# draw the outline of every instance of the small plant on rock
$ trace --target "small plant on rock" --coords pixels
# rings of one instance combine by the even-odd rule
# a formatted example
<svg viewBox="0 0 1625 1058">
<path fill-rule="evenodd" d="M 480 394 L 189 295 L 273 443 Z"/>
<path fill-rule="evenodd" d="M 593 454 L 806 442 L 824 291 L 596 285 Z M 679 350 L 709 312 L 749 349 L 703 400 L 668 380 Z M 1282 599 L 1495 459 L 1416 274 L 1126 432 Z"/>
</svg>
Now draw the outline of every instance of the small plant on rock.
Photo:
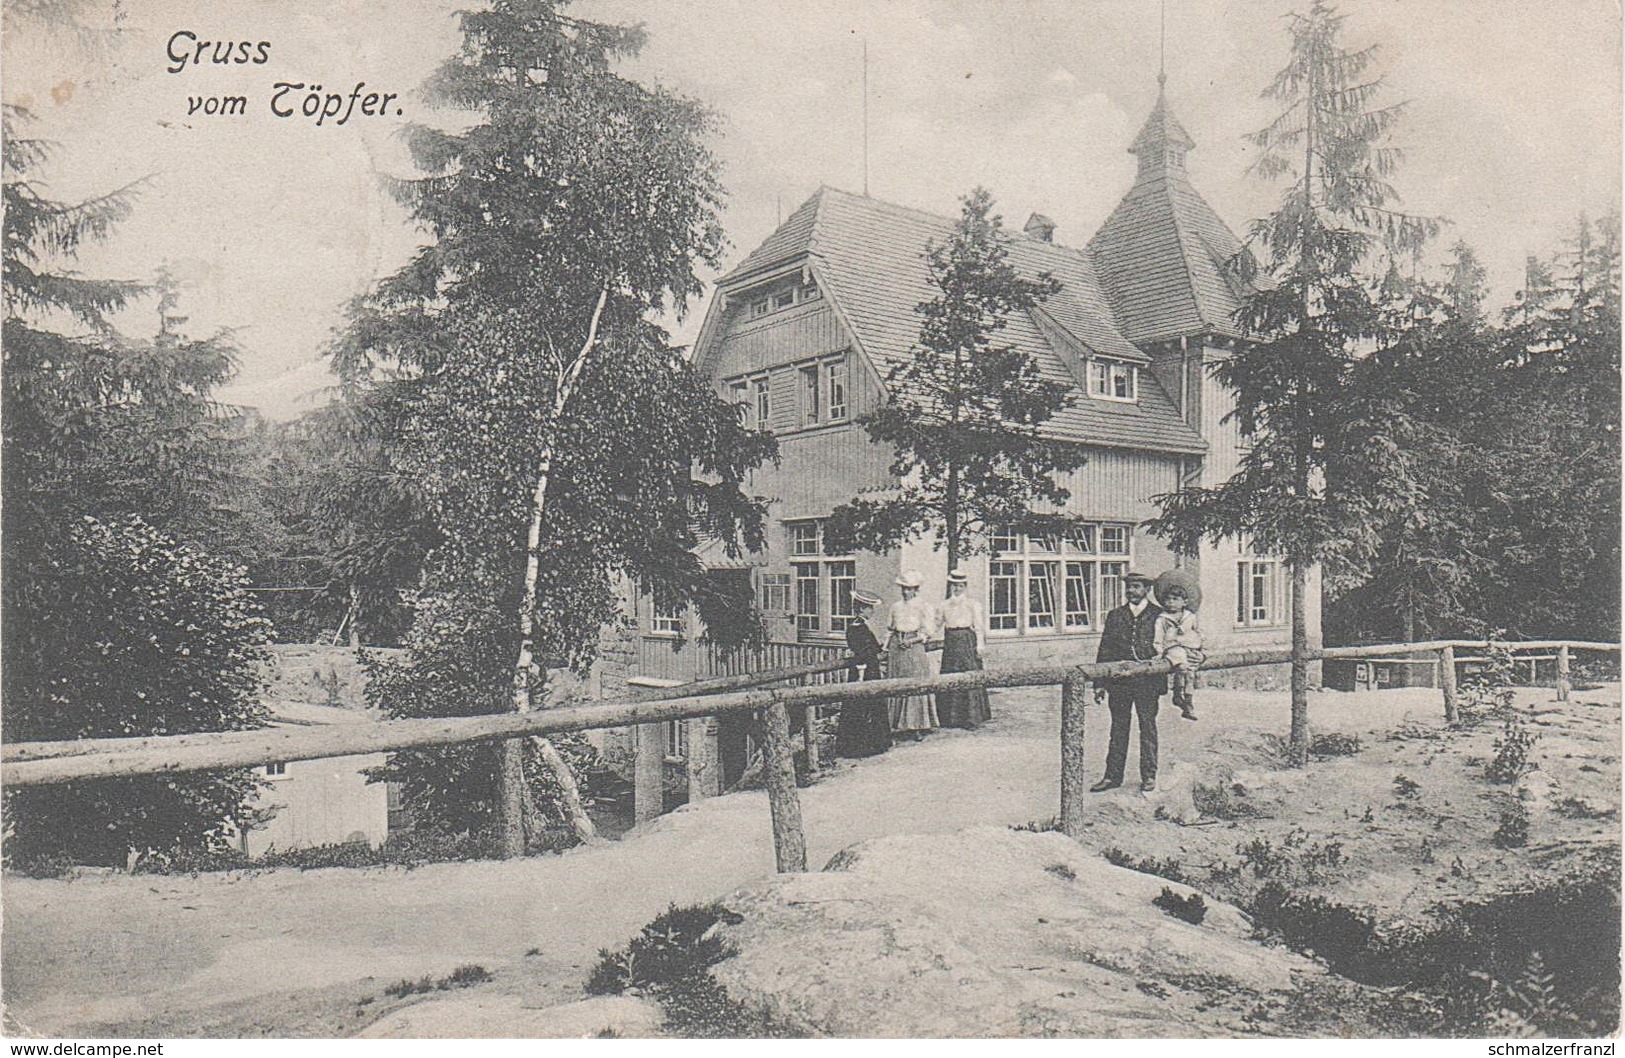
<svg viewBox="0 0 1625 1058">
<path fill-rule="evenodd" d="M 1420 795 L 1421 785 L 1403 774 L 1395 775 L 1393 783 L 1396 796 L 1403 799 L 1414 799 Z"/>
<path fill-rule="evenodd" d="M 1204 898 L 1200 893 L 1193 893 L 1188 897 L 1182 897 L 1166 885 L 1152 902 L 1171 916 L 1194 925 L 1200 925 L 1204 920 L 1207 908 Z"/>
<path fill-rule="evenodd" d="M 1513 797 L 1501 809 L 1499 824 L 1492 837 L 1493 844 L 1497 847 L 1505 849 L 1523 847 L 1528 844 L 1529 832 L 1529 819 L 1527 809 L 1521 798 Z"/>
<path fill-rule="evenodd" d="M 1360 738 L 1356 735 L 1331 732 L 1314 736 L 1311 742 L 1310 751 L 1312 755 L 1324 757 L 1351 756 L 1358 754 L 1362 747 Z"/>
<path fill-rule="evenodd" d="M 1530 751 L 1538 740 L 1539 735 L 1531 731 L 1516 716 L 1509 716 L 1505 722 L 1502 735 L 1494 741 L 1495 755 L 1485 769 L 1485 777 L 1493 783 L 1511 785 L 1535 768 L 1535 764 L 1529 759 Z"/>
</svg>

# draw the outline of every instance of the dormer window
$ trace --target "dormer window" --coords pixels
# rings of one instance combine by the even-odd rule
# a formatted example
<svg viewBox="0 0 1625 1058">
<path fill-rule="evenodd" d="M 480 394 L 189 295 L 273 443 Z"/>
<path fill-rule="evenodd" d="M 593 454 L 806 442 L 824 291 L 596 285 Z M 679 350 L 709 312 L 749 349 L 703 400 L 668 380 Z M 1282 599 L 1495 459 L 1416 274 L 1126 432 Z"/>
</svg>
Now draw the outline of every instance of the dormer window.
<svg viewBox="0 0 1625 1058">
<path fill-rule="evenodd" d="M 1137 366 L 1129 362 L 1098 358 L 1090 360 L 1089 373 L 1089 394 L 1095 398 L 1128 402 L 1137 402 Z"/>
<path fill-rule="evenodd" d="M 800 276 L 786 279 L 750 292 L 745 299 L 750 319 L 757 319 L 821 298 L 819 288 L 809 275 L 804 280 Z"/>
</svg>

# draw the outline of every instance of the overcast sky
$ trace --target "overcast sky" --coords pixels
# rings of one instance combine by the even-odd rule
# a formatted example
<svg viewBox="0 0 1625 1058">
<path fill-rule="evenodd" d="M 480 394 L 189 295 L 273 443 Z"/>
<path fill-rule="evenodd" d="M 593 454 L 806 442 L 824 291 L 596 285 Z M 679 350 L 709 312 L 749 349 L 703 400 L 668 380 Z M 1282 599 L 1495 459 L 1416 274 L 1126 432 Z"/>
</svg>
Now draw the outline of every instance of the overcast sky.
<svg viewBox="0 0 1625 1058">
<path fill-rule="evenodd" d="M 36 133 L 62 146 L 43 176 L 52 195 L 73 200 L 147 176 L 135 214 L 109 245 L 81 257 L 85 273 L 143 278 L 165 260 L 187 285 L 183 303 L 194 335 L 232 326 L 243 350 L 241 377 L 224 396 L 280 416 L 295 414 L 328 379 L 320 356 L 345 302 L 403 263 L 420 237 L 382 187 L 380 176 L 412 174 L 398 131 L 407 120 L 447 121 L 425 110 L 414 89 L 458 43 L 453 3 L 434 0 L 319 0 L 270 4 L 241 0 L 92 0 L 90 21 L 113 32 L 101 55 L 35 26 L 6 25 L 3 98 L 37 113 Z M 1155 99 L 1160 30 L 1156 0 L 581 0 L 576 15 L 645 23 L 650 44 L 627 72 L 700 98 L 723 118 L 715 147 L 730 195 L 724 221 L 735 263 L 821 184 L 862 191 L 862 41 L 869 50 L 869 190 L 876 197 L 949 215 L 973 185 L 989 186 L 1012 227 L 1037 209 L 1058 221 L 1057 241 L 1082 246 L 1128 187 L 1134 164 L 1125 150 Z M 1465 238 L 1487 263 L 1497 300 L 1518 288 L 1525 253 L 1553 251 L 1577 212 L 1618 208 L 1620 179 L 1620 24 L 1615 0 L 1344 0 L 1347 45 L 1379 44 L 1391 101 L 1411 101 L 1397 140 L 1408 157 L 1397 183 L 1408 209 L 1451 219 L 1444 243 Z M 1249 177 L 1245 135 L 1273 116 L 1258 94 L 1286 57 L 1285 0 L 1168 0 L 1166 57 L 1170 106 L 1199 145 L 1188 161 L 1194 183 L 1237 231 L 1271 208 L 1279 190 Z M 397 94 L 385 113 L 334 125 L 272 115 L 272 83 L 281 81 Z M 169 38 L 185 29 L 208 41 L 270 41 L 267 63 L 167 70 Z M 247 95 L 245 116 L 188 115 L 189 96 Z M 145 334 L 154 318 L 149 304 L 124 323 Z M 676 329 L 686 339 L 697 329 L 703 302 Z"/>
</svg>

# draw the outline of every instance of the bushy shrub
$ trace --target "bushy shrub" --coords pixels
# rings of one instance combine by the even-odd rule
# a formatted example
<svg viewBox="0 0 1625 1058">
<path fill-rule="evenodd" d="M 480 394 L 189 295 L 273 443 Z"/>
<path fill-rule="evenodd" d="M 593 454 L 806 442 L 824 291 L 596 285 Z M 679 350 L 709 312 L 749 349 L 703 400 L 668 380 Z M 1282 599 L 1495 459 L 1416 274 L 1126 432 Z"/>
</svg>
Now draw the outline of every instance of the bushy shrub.
<svg viewBox="0 0 1625 1058">
<path fill-rule="evenodd" d="M 719 923 L 738 923 L 742 918 L 718 904 L 680 908 L 673 904 L 620 951 L 603 950 L 585 988 L 589 995 L 617 995 L 633 989 L 650 995 L 663 1005 L 667 1026 L 679 1036 L 720 1038 L 777 1037 L 792 1035 L 784 1026 L 735 1002 L 710 974 L 708 969 L 734 954 L 714 930 Z"/>
<path fill-rule="evenodd" d="M 63 538 L 36 546 L 20 567 L 8 564 L 6 584 L 4 697 L 6 741 L 125 737 L 240 730 L 262 726 L 267 716 L 259 700 L 270 632 L 241 569 L 167 537 L 135 517 L 111 524 L 87 516 Z M 223 848 L 233 828 L 252 822 L 248 801 L 258 784 L 250 770 L 94 780 L 9 791 L 4 801 L 9 864 L 65 858 L 84 865 L 123 866 L 131 853 L 181 854 Z"/>
<path fill-rule="evenodd" d="M 1491 782 L 1501 784 L 1514 784 L 1536 767 L 1529 758 L 1529 754 L 1539 737 L 1515 716 L 1510 716 L 1505 719 L 1502 735 L 1494 740 L 1495 757 L 1485 768 L 1485 777 Z"/>
<path fill-rule="evenodd" d="M 1152 857 L 1137 859 L 1121 848 L 1114 847 L 1106 850 L 1102 855 L 1113 865 L 1160 877 L 1183 884 L 1188 884 L 1191 880 L 1187 875 L 1179 861 L 1171 857 L 1163 859 Z"/>
<path fill-rule="evenodd" d="M 1153 904 L 1171 916 L 1194 925 L 1199 925 L 1204 921 L 1207 908 L 1204 898 L 1200 893 L 1193 893 L 1188 897 L 1181 896 L 1165 885 L 1158 896 L 1152 900 Z"/>
<path fill-rule="evenodd" d="M 1340 756 L 1352 756 L 1358 754 L 1363 746 L 1358 735 L 1331 732 L 1313 736 L 1309 750 L 1312 755 L 1325 757 Z"/>
</svg>

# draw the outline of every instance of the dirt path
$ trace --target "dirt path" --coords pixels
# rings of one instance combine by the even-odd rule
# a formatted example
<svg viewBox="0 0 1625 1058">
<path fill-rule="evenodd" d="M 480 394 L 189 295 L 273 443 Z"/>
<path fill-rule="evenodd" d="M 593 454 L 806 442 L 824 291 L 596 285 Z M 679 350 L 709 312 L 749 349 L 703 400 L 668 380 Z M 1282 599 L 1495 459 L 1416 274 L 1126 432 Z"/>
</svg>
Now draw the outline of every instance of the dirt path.
<svg viewBox="0 0 1625 1058">
<path fill-rule="evenodd" d="M 411 869 L 277 871 L 185 877 L 95 875 L 64 882 L 6 878 L 4 896 L 3 970 L 7 1015 L 26 1030 L 53 1035 L 333 1035 L 359 1028 L 400 1003 L 381 999 L 385 985 L 478 962 L 498 976 L 490 988 L 542 1005 L 575 996 L 600 947 L 616 947 L 669 904 L 705 901 L 773 870 L 766 798 L 754 792 L 718 798 L 679 810 L 617 842 L 524 861 L 440 864 Z M 820 866 L 847 844 L 881 834 L 947 831 L 985 823 L 1015 824 L 1053 817 L 1058 807 L 1058 691 L 996 694 L 996 720 L 976 733 L 946 732 L 868 760 L 843 765 L 802 794 L 811 863 Z M 1259 732 L 1285 729 L 1284 695 L 1209 690 L 1197 725 L 1163 711 L 1164 787 L 1149 798 L 1126 789 L 1101 796 L 1095 845 L 1179 849 L 1186 840 L 1214 842 L 1213 829 L 1177 826 L 1169 818 L 1191 815 L 1191 789 L 1199 774 L 1276 770 L 1258 756 Z M 1618 690 L 1615 685 L 1580 697 L 1547 737 L 1543 767 L 1601 811 L 1618 812 Z M 1409 742 L 1380 743 L 1379 731 L 1438 729 L 1436 691 L 1317 695 L 1316 729 L 1351 732 L 1399 753 Z M 1311 816 L 1341 826 L 1356 817 L 1332 807 L 1339 785 L 1349 805 L 1365 806 L 1373 783 L 1392 781 L 1387 751 L 1362 771 L 1342 760 L 1286 778 L 1301 791 L 1311 782 L 1326 794 L 1308 806 Z M 1104 760 L 1105 714 L 1090 713 L 1088 758 Z M 1617 815 L 1588 823 L 1606 841 Z"/>
</svg>

